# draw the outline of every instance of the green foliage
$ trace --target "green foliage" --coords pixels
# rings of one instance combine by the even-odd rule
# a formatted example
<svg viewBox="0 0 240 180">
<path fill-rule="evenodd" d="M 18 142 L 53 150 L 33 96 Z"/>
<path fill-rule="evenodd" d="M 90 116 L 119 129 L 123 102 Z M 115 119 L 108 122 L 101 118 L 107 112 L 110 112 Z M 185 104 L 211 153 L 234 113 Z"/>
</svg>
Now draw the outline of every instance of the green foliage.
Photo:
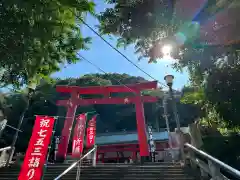
<svg viewBox="0 0 240 180">
<path fill-rule="evenodd" d="M 238 148 L 236 148 L 240 146 L 240 137 L 235 135 L 231 136 L 212 136 L 206 137 L 203 139 L 204 143 L 204 147 L 203 147 L 206 152 L 221 160 L 227 164 L 231 166 L 236 168 L 239 167 L 240 163 L 239 158 L 240 154 Z"/>
<path fill-rule="evenodd" d="M 239 77 L 240 72 L 239 69 L 239 54 L 237 50 L 233 48 L 229 49 L 230 48 L 223 48 L 221 52 L 228 52 L 228 54 L 221 57 L 217 59 L 217 61 L 210 66 L 206 66 L 201 60 L 197 63 L 191 63 L 190 61 L 186 68 L 190 69 L 190 74 L 192 86 L 192 91 L 187 92 L 182 99 L 182 103 L 194 103 L 202 109 L 204 115 L 201 119 L 201 123 L 205 125 L 219 129 L 222 133 L 226 134 L 226 127 L 230 131 L 235 128 L 238 128 L 240 124 L 238 117 L 239 101 L 238 87 Z M 206 59 L 210 58 L 209 56 L 205 56 Z M 203 68 L 198 68 L 202 66 Z"/>
<path fill-rule="evenodd" d="M 212 73 L 209 75 L 208 80 L 206 86 L 206 96 L 211 103 L 215 105 L 216 109 L 219 113 L 222 118 L 228 120 L 228 126 L 230 127 L 239 126 L 240 124 L 239 117 L 239 113 L 238 115 L 240 104 L 239 105 L 240 99 L 239 93 L 240 87 L 239 82 L 240 68 L 239 64 L 234 66 L 228 66 L 221 69 L 213 69 Z"/>
<path fill-rule="evenodd" d="M 68 1 L 64 0 L 59 0 L 55 1 L 49 0 L 31 0 L 27 1 L 9 0 L 5 0 L 0 2 L 0 42 L 1 46 L 0 55 L 0 69 L 3 74 L 1 77 L 1 85 L 6 85 L 10 84 L 16 86 L 21 86 L 28 83 L 33 80 L 36 81 L 42 78 L 48 78 L 51 73 L 59 70 L 59 65 L 63 63 L 76 63 L 79 59 L 76 53 L 78 50 L 87 48 L 86 44 L 90 43 L 90 38 L 85 38 L 83 37 L 79 28 L 80 22 L 76 21 L 76 16 L 80 16 L 83 17 L 86 12 L 93 13 L 94 3 L 87 0 L 72 0 Z"/>
<path fill-rule="evenodd" d="M 171 35 L 176 30 L 177 24 L 172 22 L 174 3 L 169 6 L 169 2 L 165 0 L 160 2 L 157 0 L 148 1 L 140 0 L 131 1 L 125 0 L 119 0 L 115 1 L 106 1 L 111 4 L 115 6 L 112 8 L 107 8 L 104 12 L 99 15 L 100 24 L 99 29 L 102 34 L 111 34 L 115 35 L 119 37 L 118 42 L 118 46 L 126 46 L 134 42 L 136 46 L 136 52 L 141 54 L 143 56 L 147 55 L 149 49 L 152 43 L 157 39 L 161 37 L 165 37 L 166 34 Z"/>
<path fill-rule="evenodd" d="M 152 96 L 158 97 L 162 99 L 164 95 L 164 92 L 159 88 L 155 89 L 157 90 L 146 90 L 142 92 L 142 94 Z"/>
<path fill-rule="evenodd" d="M 172 56 L 178 59 L 185 60 L 190 58 L 194 61 L 201 57 L 200 54 L 202 54 L 201 49 L 204 48 L 207 52 L 210 44 L 207 39 L 200 39 L 205 36 L 204 32 L 200 31 L 200 24 L 192 21 L 192 17 L 186 17 L 185 12 L 180 10 L 184 8 L 185 4 L 175 0 L 170 1 L 168 0 L 161 0 L 163 1 L 155 0 L 148 1 L 142 0 L 118 0 L 114 1 L 106 1 L 113 6 L 107 9 L 99 15 L 100 24 L 99 29 L 102 34 L 111 34 L 118 37 L 118 46 L 126 46 L 133 43 L 135 44 L 136 51 L 140 56 L 140 58 L 145 57 L 150 58 L 150 62 L 162 57 L 163 55 L 160 49 L 161 49 L 164 44 L 171 44 L 173 48 Z M 197 13 L 197 21 L 201 23 L 214 16 L 221 11 L 225 10 L 230 12 L 229 8 L 236 8 L 240 6 L 238 0 L 231 1 L 225 0 L 214 0 L 201 3 L 205 6 L 201 10 L 196 8 L 196 11 L 201 11 Z M 179 44 L 179 40 L 184 42 L 180 43 Z M 192 58 L 194 54 L 196 58 Z M 207 46 L 203 45 L 207 44 Z"/>
<path fill-rule="evenodd" d="M 202 107 L 205 102 L 205 98 L 204 91 L 203 89 L 200 89 L 196 91 L 196 87 L 195 90 L 193 87 L 192 91 L 185 92 L 183 98 L 182 96 L 181 102 L 185 104 L 191 104 L 202 105 Z"/>
</svg>

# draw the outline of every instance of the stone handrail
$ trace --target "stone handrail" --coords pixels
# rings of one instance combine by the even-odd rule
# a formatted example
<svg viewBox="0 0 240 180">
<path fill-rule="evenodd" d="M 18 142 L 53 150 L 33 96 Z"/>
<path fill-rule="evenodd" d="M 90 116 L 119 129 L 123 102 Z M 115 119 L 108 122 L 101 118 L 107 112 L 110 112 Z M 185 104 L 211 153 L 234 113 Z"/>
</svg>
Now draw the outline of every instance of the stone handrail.
<svg viewBox="0 0 240 180">
<path fill-rule="evenodd" d="M 230 180 L 222 174 L 220 170 L 227 172 L 237 179 L 240 179 L 240 171 L 237 170 L 217 159 L 213 157 L 205 152 L 200 150 L 193 146 L 187 143 L 186 142 L 185 146 L 188 150 L 188 155 L 187 153 L 186 159 L 189 159 L 190 161 L 190 165 L 194 168 L 196 168 L 197 165 L 200 169 L 202 178 L 203 177 L 207 177 L 209 175 L 211 176 L 213 180 Z M 196 154 L 200 156 L 208 162 L 206 164 L 206 162 L 199 159 L 195 156 Z"/>
</svg>

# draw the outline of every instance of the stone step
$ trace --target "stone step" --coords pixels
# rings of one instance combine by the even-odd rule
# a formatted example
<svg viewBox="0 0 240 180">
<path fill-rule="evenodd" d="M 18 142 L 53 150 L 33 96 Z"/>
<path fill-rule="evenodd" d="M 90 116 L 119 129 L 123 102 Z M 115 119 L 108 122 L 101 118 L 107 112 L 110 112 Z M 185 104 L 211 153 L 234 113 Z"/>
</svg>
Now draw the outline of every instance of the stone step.
<svg viewBox="0 0 240 180">
<path fill-rule="evenodd" d="M 117 175 L 121 176 L 126 175 L 124 176 L 130 175 L 130 176 L 134 175 L 139 176 L 145 175 L 143 176 L 183 176 L 187 175 L 183 173 L 181 174 L 160 174 L 144 173 L 133 173 L 127 174 L 113 173 L 109 173 L 95 174 L 91 174 L 93 175 L 81 173 L 81 176 L 85 176 L 83 177 L 90 176 L 88 177 L 92 176 L 91 177 L 102 175 L 100 176 L 108 176 Z M 56 173 L 47 173 L 46 175 L 52 174 L 53 175 L 57 176 L 60 174 Z M 77 173 L 75 172 L 73 173 L 67 173 L 67 175 L 74 175 Z"/>
<path fill-rule="evenodd" d="M 186 178 L 166 178 L 162 179 L 155 177 L 157 178 L 150 178 L 144 177 L 139 179 L 139 178 L 114 178 L 115 177 L 109 178 L 100 177 L 98 178 L 94 178 L 90 180 L 136 180 L 134 179 L 139 180 L 195 180 L 195 179 L 190 177 Z M 65 177 L 64 179 L 64 177 L 60 180 L 76 180 L 76 179 L 75 175 L 74 177 Z M 0 179 L 2 180 L 16 180 L 15 178 L 11 179 L 10 179 L 7 177 L 3 178 Z M 50 178 L 46 177 L 46 178 L 43 179 L 46 180 L 53 180 L 53 179 L 51 176 Z M 81 178 L 81 180 L 86 180 L 82 178 Z"/>
<path fill-rule="evenodd" d="M 81 167 L 81 180 L 121 180 L 163 180 L 196 180 L 191 176 L 178 164 L 167 163 L 153 164 L 149 164 L 140 165 L 126 164 L 99 164 L 95 167 L 85 166 L 87 165 Z M 49 164 L 45 175 L 43 180 L 52 180 L 60 174 L 70 166 L 66 164 Z M 0 180 L 16 180 L 20 171 L 20 167 L 15 166 L 7 168 L 0 169 Z M 72 170 L 61 179 L 72 180 L 76 180 L 76 176 L 77 168 Z"/>
</svg>

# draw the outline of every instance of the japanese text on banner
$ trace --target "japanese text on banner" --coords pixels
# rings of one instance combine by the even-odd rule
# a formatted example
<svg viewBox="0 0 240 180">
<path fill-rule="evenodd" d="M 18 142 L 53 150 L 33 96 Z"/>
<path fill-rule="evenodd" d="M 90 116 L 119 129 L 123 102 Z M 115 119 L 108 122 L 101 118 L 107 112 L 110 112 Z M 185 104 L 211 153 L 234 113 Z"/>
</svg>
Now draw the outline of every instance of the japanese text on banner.
<svg viewBox="0 0 240 180">
<path fill-rule="evenodd" d="M 42 176 L 42 172 L 48 151 L 48 147 L 50 143 L 55 120 L 53 117 L 41 116 L 36 116 L 35 124 L 33 130 L 32 134 L 24 160 L 18 179 L 19 180 L 40 180 Z"/>
<path fill-rule="evenodd" d="M 87 131 L 87 141 L 86 145 L 88 148 L 94 146 L 95 144 L 96 128 L 96 120 L 97 116 L 95 116 L 97 115 L 93 116 L 91 120 L 89 121 Z"/>
<path fill-rule="evenodd" d="M 80 157 L 82 153 L 83 149 L 84 141 L 83 143 L 84 139 L 84 136 L 86 124 L 86 114 L 80 114 L 77 119 L 76 125 L 75 125 L 73 138 L 72 151 L 72 156 L 75 157 Z"/>
</svg>

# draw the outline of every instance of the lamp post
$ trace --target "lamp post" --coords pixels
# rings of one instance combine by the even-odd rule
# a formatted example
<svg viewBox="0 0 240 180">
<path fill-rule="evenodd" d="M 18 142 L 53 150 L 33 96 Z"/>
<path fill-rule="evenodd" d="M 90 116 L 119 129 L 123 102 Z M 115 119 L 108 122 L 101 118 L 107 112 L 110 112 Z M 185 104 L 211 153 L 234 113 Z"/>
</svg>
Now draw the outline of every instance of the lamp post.
<svg viewBox="0 0 240 180">
<path fill-rule="evenodd" d="M 169 95 L 172 101 L 172 105 L 174 117 L 176 123 L 177 129 L 177 133 L 179 138 L 180 144 L 180 149 L 181 159 L 184 160 L 184 149 L 182 141 L 183 139 L 182 140 L 182 135 L 180 127 L 180 123 L 178 114 L 177 110 L 176 103 L 173 93 L 173 89 L 172 88 L 174 76 L 172 75 L 166 75 L 164 78 L 165 81 L 169 88 Z"/>
<path fill-rule="evenodd" d="M 163 96 L 163 106 L 164 114 L 163 116 L 165 120 L 167 131 L 169 139 L 168 137 L 168 139 L 169 149 L 171 153 L 172 158 L 173 158 L 172 153 L 172 141 L 170 131 L 170 129 L 168 117 L 167 106 L 167 100 L 168 98 L 167 94 Z"/>
<path fill-rule="evenodd" d="M 22 113 L 19 120 L 17 128 L 19 130 L 21 129 L 21 126 L 23 122 L 25 114 L 27 111 L 29 107 L 29 103 L 33 92 L 34 92 L 36 88 L 36 84 L 30 84 L 27 89 L 27 94 L 25 98 L 26 98 L 26 104 L 25 108 Z M 6 165 L 7 167 L 12 159 L 15 149 L 15 145 L 17 141 L 19 132 L 20 131 L 16 131 L 12 142 L 10 151 L 8 159 L 6 163 Z"/>
</svg>

